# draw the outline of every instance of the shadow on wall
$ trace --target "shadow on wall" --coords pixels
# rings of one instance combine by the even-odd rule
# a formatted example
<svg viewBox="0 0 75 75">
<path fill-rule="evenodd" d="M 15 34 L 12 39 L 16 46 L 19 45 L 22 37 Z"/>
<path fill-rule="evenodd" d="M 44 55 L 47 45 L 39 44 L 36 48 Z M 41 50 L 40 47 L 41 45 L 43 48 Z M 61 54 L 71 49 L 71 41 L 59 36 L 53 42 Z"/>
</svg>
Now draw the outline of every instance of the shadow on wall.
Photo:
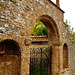
<svg viewBox="0 0 75 75">
<path fill-rule="evenodd" d="M 0 75 L 4 75 L 11 74 L 20 75 L 21 67 L 21 57 L 19 49 L 20 49 L 20 48 L 16 42 L 12 40 L 7 40 L 9 39 L 2 41 L 0 43 Z"/>
</svg>

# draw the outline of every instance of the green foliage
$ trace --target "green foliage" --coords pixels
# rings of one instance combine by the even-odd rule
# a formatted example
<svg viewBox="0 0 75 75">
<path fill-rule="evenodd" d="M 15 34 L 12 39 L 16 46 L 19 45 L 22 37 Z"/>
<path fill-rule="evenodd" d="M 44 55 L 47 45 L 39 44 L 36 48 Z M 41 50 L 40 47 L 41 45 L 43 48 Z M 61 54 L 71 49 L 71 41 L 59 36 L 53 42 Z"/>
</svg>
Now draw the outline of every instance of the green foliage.
<svg viewBox="0 0 75 75">
<path fill-rule="evenodd" d="M 75 41 L 75 32 L 72 30 L 74 30 L 73 26 L 72 29 L 70 25 L 69 26 L 69 30 L 70 36 L 72 41 Z"/>
<path fill-rule="evenodd" d="M 28 75 L 40 75 L 40 69 L 41 71 L 40 67 L 30 66 L 30 73 L 29 71 L 30 74 Z M 43 67 L 41 72 L 42 72 L 43 75 L 48 75 L 48 67 Z"/>
<path fill-rule="evenodd" d="M 68 25 L 69 29 L 70 36 L 72 41 L 75 41 L 75 32 L 72 30 L 74 30 L 73 26 L 71 29 L 70 21 L 69 23 L 67 19 L 64 23 Z"/>
<path fill-rule="evenodd" d="M 35 25 L 34 24 L 33 28 L 31 32 L 31 36 L 38 36 L 49 35 L 47 33 L 47 29 L 44 24 L 40 21 L 37 21 Z"/>
<path fill-rule="evenodd" d="M 11 2 L 16 3 L 17 3 L 17 0 L 10 0 Z"/>
<path fill-rule="evenodd" d="M 71 36 L 72 41 L 75 41 L 75 32 L 71 32 L 73 33 L 70 33 L 70 38 Z"/>
</svg>

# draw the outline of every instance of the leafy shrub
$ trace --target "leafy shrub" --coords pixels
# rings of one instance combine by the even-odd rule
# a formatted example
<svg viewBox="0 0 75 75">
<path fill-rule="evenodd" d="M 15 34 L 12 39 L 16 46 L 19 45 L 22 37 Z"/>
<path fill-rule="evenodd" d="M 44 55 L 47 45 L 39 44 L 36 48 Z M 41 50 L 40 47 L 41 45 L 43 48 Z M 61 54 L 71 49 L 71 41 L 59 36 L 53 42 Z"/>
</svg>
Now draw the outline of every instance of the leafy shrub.
<svg viewBox="0 0 75 75">
<path fill-rule="evenodd" d="M 46 35 L 47 36 L 48 35 L 46 26 L 40 21 L 37 21 L 33 27 L 31 32 L 31 36 L 42 36 Z"/>
</svg>

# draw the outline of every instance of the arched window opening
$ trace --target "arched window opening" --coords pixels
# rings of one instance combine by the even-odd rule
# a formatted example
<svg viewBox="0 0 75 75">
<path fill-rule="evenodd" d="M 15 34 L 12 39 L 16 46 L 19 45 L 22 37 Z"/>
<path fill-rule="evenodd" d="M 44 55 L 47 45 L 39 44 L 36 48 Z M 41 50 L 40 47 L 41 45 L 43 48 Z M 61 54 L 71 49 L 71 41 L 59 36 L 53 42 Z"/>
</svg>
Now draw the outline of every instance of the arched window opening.
<svg viewBox="0 0 75 75">
<path fill-rule="evenodd" d="M 68 47 L 66 43 L 65 43 L 63 47 L 63 68 L 68 68 Z"/>
<path fill-rule="evenodd" d="M 2 52 L 1 51 L 2 51 L 6 54 L 20 54 L 19 48 L 20 50 L 20 48 L 17 43 L 12 40 L 7 40 L 9 39 L 2 41 L 0 44 L 1 48 L 0 52 L 1 52 L 0 55 Z"/>
<path fill-rule="evenodd" d="M 18 44 L 14 41 L 9 39 L 7 39 L 5 40 L 0 42 L 0 70 L 1 70 L 0 73 L 2 75 L 6 75 L 10 74 L 15 75 L 20 75 L 21 67 L 21 59 L 20 48 Z M 3 66 L 1 64 L 4 63 Z"/>
</svg>

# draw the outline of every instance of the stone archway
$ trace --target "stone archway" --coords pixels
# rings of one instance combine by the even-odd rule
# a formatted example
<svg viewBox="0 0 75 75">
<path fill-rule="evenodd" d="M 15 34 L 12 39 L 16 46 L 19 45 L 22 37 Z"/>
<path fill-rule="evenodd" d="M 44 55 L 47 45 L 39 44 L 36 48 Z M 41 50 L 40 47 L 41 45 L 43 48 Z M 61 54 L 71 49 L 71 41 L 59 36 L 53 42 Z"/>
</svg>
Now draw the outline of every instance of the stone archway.
<svg viewBox="0 0 75 75">
<path fill-rule="evenodd" d="M 58 55 L 59 57 L 59 51 L 58 53 L 59 49 L 58 47 L 59 45 L 59 35 L 58 28 L 55 22 L 52 17 L 51 17 L 47 15 L 43 15 L 39 17 L 36 21 L 40 21 L 44 23 L 44 24 L 47 28 L 48 34 L 48 46 L 49 50 L 52 45 L 52 59 L 51 57 L 52 61 L 51 67 L 52 65 L 51 70 L 52 73 L 48 74 L 51 75 L 49 74 L 56 75 L 60 73 L 58 71 L 59 67 L 58 69 L 59 61 L 58 57 L 59 59 Z M 33 26 L 32 25 L 32 27 L 33 27 Z M 49 53 L 49 55 L 50 55 L 50 54 Z M 49 69 L 50 71 L 50 68 Z"/>
<path fill-rule="evenodd" d="M 48 34 L 48 40 L 49 40 L 51 44 L 55 44 L 59 43 L 59 35 L 58 28 L 55 21 L 54 22 L 53 18 L 47 15 L 43 15 L 41 16 L 36 20 L 38 21 L 39 20 L 44 23 L 47 28 Z"/>
<path fill-rule="evenodd" d="M 8 39 L 1 41 L 0 44 L 0 75 L 21 75 L 20 71 L 21 73 L 21 57 L 20 48 L 18 44 L 18 43 L 15 42 L 15 41 Z"/>
</svg>

